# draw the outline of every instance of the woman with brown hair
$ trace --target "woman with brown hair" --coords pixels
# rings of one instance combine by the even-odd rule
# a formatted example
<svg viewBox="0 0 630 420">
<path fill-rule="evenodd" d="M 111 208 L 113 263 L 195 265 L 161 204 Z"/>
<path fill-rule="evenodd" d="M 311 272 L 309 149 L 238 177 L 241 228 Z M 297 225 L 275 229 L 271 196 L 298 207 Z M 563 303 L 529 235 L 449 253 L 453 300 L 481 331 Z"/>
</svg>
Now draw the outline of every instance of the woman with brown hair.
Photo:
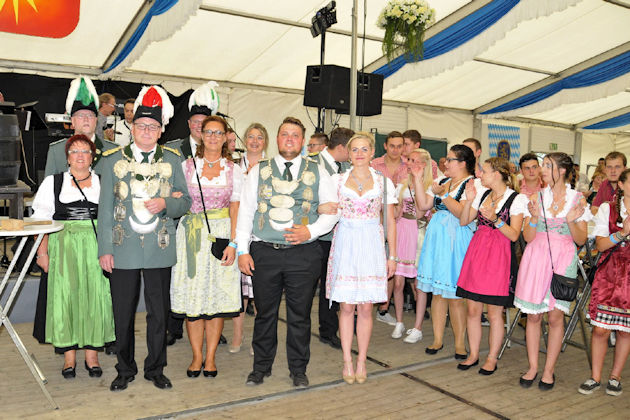
<svg viewBox="0 0 630 420">
<path fill-rule="evenodd" d="M 187 333 L 192 347 L 193 358 L 187 372 L 188 377 L 198 377 L 203 369 L 204 376 L 216 377 L 215 355 L 223 327 L 224 318 L 237 317 L 242 310 L 240 274 L 235 263 L 236 246 L 234 239 L 243 175 L 240 167 L 231 161 L 226 142 L 227 123 L 219 116 L 209 116 L 202 122 L 202 142 L 198 147 L 195 157 L 186 160 L 182 164 L 192 202 L 190 212 L 181 218 L 177 231 L 177 263 L 173 268 L 171 288 L 171 312 L 186 318 Z M 202 353 L 205 333 L 206 344 L 205 361 Z"/>
<path fill-rule="evenodd" d="M 538 374 L 538 364 L 542 317 L 547 312 L 549 329 L 545 367 L 538 385 L 540 390 L 551 390 L 555 383 L 555 365 L 561 349 L 564 330 L 564 315 L 569 312 L 570 302 L 555 299 L 550 290 L 553 272 L 568 277 L 577 277 L 577 245 L 583 245 L 587 238 L 587 223 L 592 217 L 587 204 L 581 193 L 572 189 L 568 182 L 573 171 L 573 162 L 567 154 L 558 152 L 549 154 L 543 159 L 542 172 L 542 180 L 548 185 L 537 194 L 531 196 L 528 205 L 528 211 L 525 215 L 523 234 L 525 240 L 528 244 L 521 260 L 515 292 L 514 305 L 527 315 L 526 339 L 529 367 L 527 371 L 520 379 L 521 387 L 530 388 Z"/>
<path fill-rule="evenodd" d="M 455 359 L 467 359 L 465 343 L 466 323 L 466 312 L 463 300 L 456 295 L 457 282 L 466 252 L 474 231 L 474 225 L 460 226 L 459 217 L 466 201 L 475 198 L 466 196 L 465 188 L 466 184 L 473 181 L 473 175 L 475 171 L 475 157 L 473 151 L 468 146 L 459 144 L 451 147 L 447 154 L 446 172 L 445 177 L 440 178 L 428 189 L 424 191 L 421 177 L 415 177 L 417 206 L 420 211 L 426 211 L 433 207 L 436 211 L 429 222 L 418 264 L 418 289 L 426 293 L 433 292 L 432 305 L 432 320 L 434 335 L 434 342 L 424 350 L 428 354 L 435 354 L 442 350 L 447 313 L 449 313 L 455 339 Z"/>
<path fill-rule="evenodd" d="M 459 222 L 464 227 L 476 219 L 478 227 L 469 245 L 458 281 L 457 296 L 467 299 L 467 332 L 470 353 L 468 359 L 458 365 L 458 369 L 467 370 L 479 364 L 479 350 L 482 336 L 481 319 L 483 305 L 487 303 L 490 332 L 489 336 L 490 348 L 486 361 L 478 372 L 483 375 L 490 375 L 497 370 L 497 360 L 504 334 L 503 308 L 512 306 L 514 287 L 518 268 L 513 245 L 520 235 L 524 214 L 527 210 L 527 197 L 513 190 L 508 162 L 505 158 L 493 157 L 485 161 L 482 166 L 481 181 L 484 189 L 477 192 L 472 182 L 466 185 L 466 195 L 475 199 L 465 201 Z"/>
<path fill-rule="evenodd" d="M 70 379 L 76 377 L 76 350 L 85 349 L 85 367 L 91 377 L 100 377 L 102 373 L 97 353 L 107 342 L 114 341 L 114 324 L 109 281 L 104 276 L 99 264 L 95 228 L 100 190 L 100 181 L 98 175 L 92 172 L 90 167 L 96 152 L 95 144 L 84 135 L 74 135 L 66 143 L 65 149 L 69 171 L 46 177 L 42 183 L 33 202 L 34 218 L 63 221 L 65 227 L 62 231 L 45 236 L 37 251 L 37 263 L 47 275 L 48 279 L 45 332 L 45 341 L 54 344 L 56 353 L 64 354 L 63 378 Z"/>
</svg>

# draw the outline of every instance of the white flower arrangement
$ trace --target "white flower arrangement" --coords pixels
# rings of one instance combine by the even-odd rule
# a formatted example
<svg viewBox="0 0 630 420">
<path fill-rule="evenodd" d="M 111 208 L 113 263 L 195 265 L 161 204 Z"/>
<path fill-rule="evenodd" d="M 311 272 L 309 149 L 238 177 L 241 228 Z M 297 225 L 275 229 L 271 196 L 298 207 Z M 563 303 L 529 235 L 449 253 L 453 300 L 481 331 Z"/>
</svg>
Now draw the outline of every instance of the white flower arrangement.
<svg viewBox="0 0 630 420">
<path fill-rule="evenodd" d="M 395 52 L 399 47 L 403 47 L 403 53 L 412 55 L 416 59 L 422 56 L 424 31 L 435 22 L 435 10 L 431 8 L 425 0 L 390 0 L 379 16 L 377 23 L 378 27 L 385 30 L 385 34 L 383 42 L 383 51 L 391 62 Z"/>
</svg>

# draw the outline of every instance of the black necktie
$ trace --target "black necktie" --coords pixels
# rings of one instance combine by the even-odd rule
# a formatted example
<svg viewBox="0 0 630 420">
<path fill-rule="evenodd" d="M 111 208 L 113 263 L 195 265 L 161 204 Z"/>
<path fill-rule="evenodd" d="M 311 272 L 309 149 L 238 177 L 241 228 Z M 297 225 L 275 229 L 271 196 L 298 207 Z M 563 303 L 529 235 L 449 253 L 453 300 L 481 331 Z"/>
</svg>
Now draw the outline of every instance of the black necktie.
<svg viewBox="0 0 630 420">
<path fill-rule="evenodd" d="M 342 173 L 342 166 L 341 162 L 335 161 L 335 163 L 337 166 L 337 172 L 338 174 Z"/>
<path fill-rule="evenodd" d="M 293 163 L 291 162 L 285 162 L 285 169 L 283 173 L 283 176 L 284 180 L 291 181 L 293 180 L 292 173 L 291 175 L 290 168 Z"/>
<path fill-rule="evenodd" d="M 150 156 L 152 152 L 141 152 L 143 158 L 141 162 L 142 163 L 149 163 L 149 156 Z"/>
</svg>

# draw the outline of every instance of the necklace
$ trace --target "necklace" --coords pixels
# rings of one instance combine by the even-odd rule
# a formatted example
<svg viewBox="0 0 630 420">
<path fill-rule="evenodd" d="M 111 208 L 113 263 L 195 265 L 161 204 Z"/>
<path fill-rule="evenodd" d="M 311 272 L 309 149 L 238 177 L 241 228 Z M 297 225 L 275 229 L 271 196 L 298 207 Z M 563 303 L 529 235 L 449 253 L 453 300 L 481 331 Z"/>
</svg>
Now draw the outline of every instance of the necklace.
<svg viewBox="0 0 630 420">
<path fill-rule="evenodd" d="M 354 174 L 354 171 L 351 171 L 350 174 L 351 175 L 353 179 L 356 183 L 357 184 L 359 193 L 362 193 L 363 189 L 363 182 L 362 184 Z"/>
<path fill-rule="evenodd" d="M 495 196 L 495 192 L 493 192 L 490 194 L 491 206 L 493 208 L 495 208 L 496 204 L 497 201 L 504 196 L 505 192 L 505 190 L 500 196 L 498 195 Z M 494 199 L 493 197 L 494 195 Z"/>
<path fill-rule="evenodd" d="M 87 177 L 86 177 L 82 179 L 78 179 L 75 181 L 79 182 L 82 182 L 90 178 L 92 174 L 90 173 L 92 172 L 90 172 Z M 74 175 L 73 176 L 74 178 Z"/>
<path fill-rule="evenodd" d="M 215 164 L 220 161 L 221 157 L 213 161 L 211 161 L 207 160 L 205 157 L 203 158 L 209 168 L 212 168 L 214 165 Z"/>
<path fill-rule="evenodd" d="M 552 199 L 553 197 L 552 204 L 552 210 L 557 213 L 559 208 L 559 205 L 564 202 L 564 201 L 566 194 L 564 193 L 563 192 L 562 196 L 557 199 L 554 197 L 553 196 L 553 191 L 552 193 Z"/>
</svg>

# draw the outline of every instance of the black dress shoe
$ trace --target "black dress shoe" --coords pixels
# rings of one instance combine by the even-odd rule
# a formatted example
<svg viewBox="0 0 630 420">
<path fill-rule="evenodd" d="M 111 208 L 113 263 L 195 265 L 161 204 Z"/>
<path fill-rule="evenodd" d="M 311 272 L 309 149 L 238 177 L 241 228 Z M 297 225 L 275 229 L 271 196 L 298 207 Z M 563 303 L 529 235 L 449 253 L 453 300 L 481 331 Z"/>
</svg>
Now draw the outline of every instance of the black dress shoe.
<svg viewBox="0 0 630 420">
<path fill-rule="evenodd" d="M 298 388 L 305 388 L 309 386 L 309 381 L 305 373 L 292 373 L 291 372 L 290 377 L 293 381 L 293 385 Z"/>
<path fill-rule="evenodd" d="M 334 335 L 330 337 L 320 336 L 319 341 L 325 344 L 327 344 L 336 349 L 340 349 L 341 347 L 341 342 L 339 338 L 335 335 Z"/>
<path fill-rule="evenodd" d="M 166 376 L 162 374 L 157 374 L 159 375 L 150 376 L 144 375 L 145 379 L 149 381 L 153 382 L 154 386 L 160 389 L 168 389 L 172 388 L 172 385 L 170 381 Z"/>
<path fill-rule="evenodd" d="M 135 378 L 135 376 L 124 376 L 118 375 L 111 384 L 110 386 L 110 390 L 113 391 L 120 391 L 126 389 L 129 382 L 132 382 Z"/>
<path fill-rule="evenodd" d="M 103 372 L 101 367 L 99 366 L 89 367 L 86 360 L 85 362 L 84 360 L 84 365 L 86 370 L 89 372 L 89 376 L 92 377 L 101 377 Z"/>
<path fill-rule="evenodd" d="M 553 374 L 553 382 L 549 383 L 544 382 L 542 379 L 542 376 L 541 378 L 538 385 L 539 389 L 543 391 L 547 391 L 553 389 L 553 388 L 555 384 L 555 374 Z"/>
<path fill-rule="evenodd" d="M 468 365 L 461 363 L 458 364 L 457 367 L 459 370 L 463 370 L 464 371 L 469 369 L 473 367 L 478 365 L 479 361 L 480 360 L 477 360 L 473 363 Z"/>
<path fill-rule="evenodd" d="M 75 378 L 76 376 L 75 368 L 76 366 L 72 367 L 69 367 L 62 369 L 61 373 L 64 378 L 67 379 Z"/>
<path fill-rule="evenodd" d="M 208 370 L 203 370 L 203 373 L 204 377 L 216 377 L 218 373 L 218 370 L 206 371 Z"/>
<path fill-rule="evenodd" d="M 167 333 L 166 340 L 167 346 L 170 346 L 174 344 L 177 340 L 182 338 L 184 336 L 181 334 L 175 334 L 168 332 Z"/>
<path fill-rule="evenodd" d="M 468 355 L 466 354 L 461 354 L 455 353 L 454 356 L 455 359 L 459 360 L 463 360 L 467 359 Z"/>
<path fill-rule="evenodd" d="M 498 365 L 495 365 L 495 368 L 492 370 L 488 370 L 481 368 L 479 369 L 478 373 L 482 375 L 488 376 L 491 375 L 497 371 Z"/>
<path fill-rule="evenodd" d="M 526 379 L 522 377 L 519 378 L 519 383 L 521 387 L 526 388 L 530 388 L 537 377 L 537 372 L 533 379 Z"/>
<path fill-rule="evenodd" d="M 222 333 L 219 340 L 219 344 L 221 345 L 222 344 L 227 344 L 227 340 L 225 336 Z"/>
<path fill-rule="evenodd" d="M 427 347 L 425 350 L 425 353 L 428 354 L 432 355 L 436 354 L 441 350 L 443 349 L 443 345 L 439 348 L 435 349 Z"/>
<path fill-rule="evenodd" d="M 247 378 L 246 385 L 250 385 L 250 386 L 263 384 L 262 383 L 264 382 L 264 377 L 268 377 L 271 376 L 271 372 L 252 371 L 248 376 Z"/>
<path fill-rule="evenodd" d="M 108 343 L 105 346 L 105 354 L 110 355 L 115 355 L 116 353 L 116 341 Z"/>
</svg>

